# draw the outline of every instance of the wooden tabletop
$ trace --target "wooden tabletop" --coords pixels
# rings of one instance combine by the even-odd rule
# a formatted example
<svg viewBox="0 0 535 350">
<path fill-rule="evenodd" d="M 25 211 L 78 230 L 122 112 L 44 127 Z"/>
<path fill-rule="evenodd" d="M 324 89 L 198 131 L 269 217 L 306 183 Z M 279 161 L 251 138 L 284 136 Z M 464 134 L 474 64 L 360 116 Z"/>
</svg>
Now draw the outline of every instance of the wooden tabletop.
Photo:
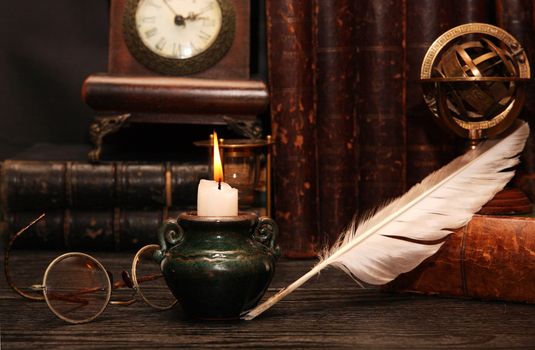
<svg viewBox="0 0 535 350">
<path fill-rule="evenodd" d="M 80 325 L 70 325 L 55 317 L 44 302 L 29 302 L 10 290 L 3 275 L 0 279 L 0 349 L 87 349 L 100 348 L 123 349 L 150 349 L 185 347 L 200 348 L 240 347 L 245 348 L 281 347 L 298 348 L 424 348 L 535 348 L 535 306 L 502 302 L 487 302 L 407 295 L 385 294 L 376 289 L 361 289 L 346 275 L 336 269 L 329 269 L 253 321 L 219 322 L 200 322 L 186 319 L 179 306 L 163 312 L 154 311 L 141 302 L 127 307 L 112 305 L 94 322 Z M 276 275 L 267 294 L 270 295 L 302 274 L 312 265 L 314 261 L 296 261 L 282 260 L 277 266 Z M 93 253 L 109 270 L 116 271 L 128 268 L 133 254 L 127 253 Z M 25 271 L 33 271 L 41 268 L 49 258 L 41 253 L 30 253 L 25 256 Z"/>
</svg>

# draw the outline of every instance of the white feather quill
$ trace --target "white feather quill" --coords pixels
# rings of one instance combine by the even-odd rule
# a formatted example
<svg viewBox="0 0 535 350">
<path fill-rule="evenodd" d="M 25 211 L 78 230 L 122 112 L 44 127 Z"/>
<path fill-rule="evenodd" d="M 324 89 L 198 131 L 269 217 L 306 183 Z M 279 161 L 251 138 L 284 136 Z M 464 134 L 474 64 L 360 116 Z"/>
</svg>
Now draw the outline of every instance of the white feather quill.
<svg viewBox="0 0 535 350">
<path fill-rule="evenodd" d="M 370 284 L 381 285 L 392 280 L 402 273 L 410 271 L 438 250 L 452 230 L 464 226 L 476 212 L 507 184 L 514 174 L 514 169 L 529 133 L 528 124 L 522 121 L 518 121 L 503 138 L 485 141 L 432 174 L 409 190 L 405 195 L 387 204 L 357 224 L 355 219 L 334 245 L 321 256 L 319 263 L 303 276 L 243 316 L 247 320 L 253 319 L 299 287 L 327 266 L 332 265 L 342 269 L 356 279 Z"/>
</svg>

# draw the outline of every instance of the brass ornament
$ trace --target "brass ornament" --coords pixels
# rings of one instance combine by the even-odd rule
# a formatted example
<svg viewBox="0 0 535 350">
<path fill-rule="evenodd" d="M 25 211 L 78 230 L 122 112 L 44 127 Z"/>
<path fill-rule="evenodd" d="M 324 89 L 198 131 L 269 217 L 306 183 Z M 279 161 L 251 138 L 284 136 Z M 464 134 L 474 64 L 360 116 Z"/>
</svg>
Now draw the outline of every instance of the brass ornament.
<svg viewBox="0 0 535 350">
<path fill-rule="evenodd" d="M 105 116 L 97 117 L 90 125 L 89 132 L 89 136 L 90 140 L 93 145 L 93 149 L 89 151 L 88 156 L 90 162 L 94 163 L 99 162 L 102 152 L 104 137 L 109 134 L 117 132 L 128 121 L 132 114 L 122 114 L 120 115 Z"/>
<path fill-rule="evenodd" d="M 455 27 L 441 35 L 429 48 L 422 62 L 420 78 L 424 89 L 424 98 L 429 108 L 441 124 L 459 136 L 475 141 L 497 135 L 509 128 L 520 112 L 525 99 L 526 89 L 525 83 L 530 80 L 530 69 L 527 56 L 520 44 L 514 37 L 502 29 L 489 24 L 479 23 L 471 23 Z"/>
<path fill-rule="evenodd" d="M 204 51 L 193 57 L 181 59 L 179 58 L 169 58 L 158 55 L 146 47 L 139 35 L 136 24 L 136 11 L 141 0 L 127 0 L 123 20 L 123 31 L 125 42 L 129 50 L 136 60 L 152 71 L 167 75 L 179 76 L 193 74 L 207 69 L 214 65 L 223 58 L 233 43 L 235 32 L 235 13 L 232 4 L 226 0 L 216 0 L 221 8 L 222 18 L 221 29 L 212 45 Z"/>
</svg>

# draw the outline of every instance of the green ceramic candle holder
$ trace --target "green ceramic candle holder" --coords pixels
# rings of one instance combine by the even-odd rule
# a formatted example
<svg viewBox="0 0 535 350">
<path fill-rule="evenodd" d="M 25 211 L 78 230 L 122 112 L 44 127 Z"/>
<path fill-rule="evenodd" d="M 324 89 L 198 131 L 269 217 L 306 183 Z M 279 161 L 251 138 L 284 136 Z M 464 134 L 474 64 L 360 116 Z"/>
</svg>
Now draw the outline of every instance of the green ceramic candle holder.
<svg viewBox="0 0 535 350">
<path fill-rule="evenodd" d="M 156 252 L 154 257 L 160 266 L 168 286 L 181 305 L 185 313 L 194 318 L 206 320 L 239 319 L 240 315 L 254 307 L 264 294 L 274 274 L 276 261 L 280 254 L 275 242 L 278 231 L 277 225 L 271 218 L 258 216 L 252 213 L 241 213 L 237 216 L 217 217 L 202 217 L 193 212 L 181 214 L 178 219 L 165 222 L 160 228 L 158 234 L 161 250 Z"/>
</svg>

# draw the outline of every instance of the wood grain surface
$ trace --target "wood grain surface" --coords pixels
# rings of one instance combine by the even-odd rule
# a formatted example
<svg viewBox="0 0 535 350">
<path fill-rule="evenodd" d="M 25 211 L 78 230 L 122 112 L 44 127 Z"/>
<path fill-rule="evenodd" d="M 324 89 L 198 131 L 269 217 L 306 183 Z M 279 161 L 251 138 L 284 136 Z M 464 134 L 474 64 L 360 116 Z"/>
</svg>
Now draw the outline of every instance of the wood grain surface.
<svg viewBox="0 0 535 350">
<path fill-rule="evenodd" d="M 501 302 L 486 302 L 382 293 L 375 289 L 360 289 L 347 275 L 330 268 L 255 320 L 248 322 L 198 322 L 186 319 L 179 307 L 163 312 L 155 312 L 140 302 L 128 307 L 110 305 L 97 321 L 83 325 L 69 325 L 58 319 L 48 310 L 45 302 L 28 302 L 7 288 L 3 274 L 0 280 L 0 331 L 1 349 L 89 349 L 106 348 L 111 349 L 212 348 L 394 348 L 398 349 L 461 348 L 526 348 L 535 346 L 535 306 Z M 309 268 L 314 261 L 283 261 L 278 264 L 275 278 L 267 294 L 273 293 L 290 282 Z M 114 271 L 129 267 L 131 254 L 114 254 L 94 253 L 107 268 Z M 53 254 L 41 252 L 27 255 L 26 265 L 23 271 L 29 273 L 42 267 Z"/>
</svg>

